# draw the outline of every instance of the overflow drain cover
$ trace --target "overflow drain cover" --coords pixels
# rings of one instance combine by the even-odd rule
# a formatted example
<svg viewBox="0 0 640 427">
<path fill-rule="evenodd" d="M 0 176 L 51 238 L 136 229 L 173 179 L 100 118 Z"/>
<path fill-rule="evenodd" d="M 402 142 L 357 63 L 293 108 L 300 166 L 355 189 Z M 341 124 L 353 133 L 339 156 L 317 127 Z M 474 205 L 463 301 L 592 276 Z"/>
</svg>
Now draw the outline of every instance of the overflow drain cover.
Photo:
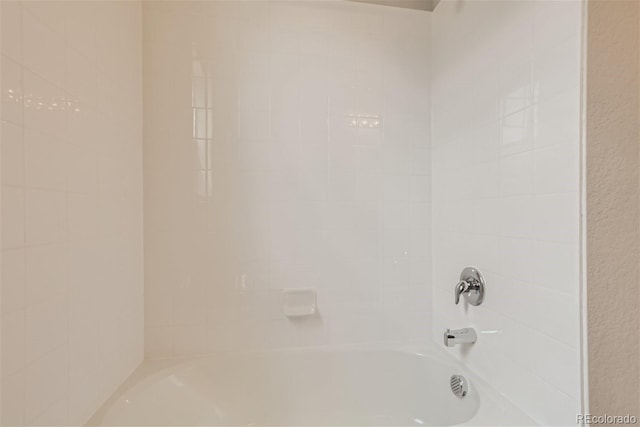
<svg viewBox="0 0 640 427">
<path fill-rule="evenodd" d="M 463 376 L 459 375 L 452 375 L 450 379 L 450 386 L 453 393 L 456 397 L 462 398 L 466 396 L 469 390 L 468 381 Z"/>
</svg>

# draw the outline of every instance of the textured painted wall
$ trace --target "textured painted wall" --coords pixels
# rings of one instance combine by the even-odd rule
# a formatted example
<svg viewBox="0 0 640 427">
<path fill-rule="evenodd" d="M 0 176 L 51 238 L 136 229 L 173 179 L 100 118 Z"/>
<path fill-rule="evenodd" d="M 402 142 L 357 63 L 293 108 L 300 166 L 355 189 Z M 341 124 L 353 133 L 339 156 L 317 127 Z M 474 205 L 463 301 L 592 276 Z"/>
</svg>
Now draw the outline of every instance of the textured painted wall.
<svg viewBox="0 0 640 427">
<path fill-rule="evenodd" d="M 638 2 L 617 2 L 589 1 L 588 6 L 587 102 L 587 145 L 586 149 L 587 183 L 587 284 L 590 410 L 592 414 L 639 414 L 639 347 L 638 324 L 640 232 L 638 226 L 640 216 L 638 163 L 639 155 L 639 131 L 637 122 L 639 113 L 639 38 L 638 27 L 640 7 Z"/>
</svg>

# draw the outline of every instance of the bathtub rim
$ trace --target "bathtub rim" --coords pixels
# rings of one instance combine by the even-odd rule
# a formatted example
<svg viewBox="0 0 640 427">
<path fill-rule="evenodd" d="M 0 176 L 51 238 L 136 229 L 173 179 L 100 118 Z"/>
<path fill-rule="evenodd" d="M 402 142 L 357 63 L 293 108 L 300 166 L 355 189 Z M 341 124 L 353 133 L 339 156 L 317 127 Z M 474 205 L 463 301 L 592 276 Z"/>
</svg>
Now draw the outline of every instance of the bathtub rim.
<svg viewBox="0 0 640 427">
<path fill-rule="evenodd" d="M 361 343 L 340 345 L 304 347 L 281 349 L 270 349 L 240 352 L 225 352 L 175 357 L 145 359 L 96 410 L 83 426 L 103 426 L 102 421 L 115 402 L 124 394 L 140 383 L 148 381 L 163 374 L 168 370 L 191 363 L 213 358 L 234 356 L 243 357 L 285 354 L 385 351 L 393 351 L 431 359 L 451 369 L 451 374 L 465 375 L 479 400 L 477 412 L 470 420 L 454 426 L 538 426 L 536 422 L 506 396 L 496 390 L 474 373 L 460 361 L 451 356 L 443 349 L 428 341 L 413 341 L 401 343 Z"/>
</svg>

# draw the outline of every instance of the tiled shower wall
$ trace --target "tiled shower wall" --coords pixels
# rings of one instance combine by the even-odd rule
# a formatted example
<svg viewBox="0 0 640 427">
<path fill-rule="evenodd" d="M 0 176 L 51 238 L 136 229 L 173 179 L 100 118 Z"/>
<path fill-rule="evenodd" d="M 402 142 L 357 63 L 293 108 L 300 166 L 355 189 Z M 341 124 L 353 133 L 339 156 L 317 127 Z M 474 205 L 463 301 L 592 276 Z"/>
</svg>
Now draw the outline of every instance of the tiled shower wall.
<svg viewBox="0 0 640 427">
<path fill-rule="evenodd" d="M 319 2 L 218 1 L 214 2 L 149 2 L 144 5 L 145 197 L 145 344 L 148 357 L 168 357 L 194 354 L 427 338 L 430 330 L 430 185 L 429 13 L 339 1 Z M 319 315 L 296 321 L 285 318 L 281 308 L 282 289 L 309 288 L 317 289 Z"/>
<path fill-rule="evenodd" d="M 483 333 L 471 349 L 450 348 L 446 350 L 462 360 L 543 425 L 571 425 L 580 411 L 579 244 L 580 214 L 579 194 L 581 45 L 581 3 L 577 1 L 482 1 L 442 1 L 433 14 L 433 255 L 434 276 L 433 311 L 434 340 L 441 345 L 443 329 L 472 326 Z M 453 288 L 463 267 L 477 265 L 487 280 L 486 301 L 479 307 L 454 306 Z"/>
<path fill-rule="evenodd" d="M 24 2 L 2 1 L 2 68 L 1 72 L 2 124 L 2 370 L 2 425 L 82 425 L 98 406 L 143 359 L 142 203 L 141 48 L 140 4 L 135 2 Z"/>
</svg>

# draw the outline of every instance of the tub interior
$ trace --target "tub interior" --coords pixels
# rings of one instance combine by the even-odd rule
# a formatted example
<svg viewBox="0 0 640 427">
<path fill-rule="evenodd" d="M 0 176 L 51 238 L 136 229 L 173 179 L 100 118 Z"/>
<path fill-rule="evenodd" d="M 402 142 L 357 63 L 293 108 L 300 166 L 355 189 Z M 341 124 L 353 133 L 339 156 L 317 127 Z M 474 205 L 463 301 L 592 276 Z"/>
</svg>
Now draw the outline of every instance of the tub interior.
<svg viewBox="0 0 640 427">
<path fill-rule="evenodd" d="M 381 351 L 339 351 L 297 352 L 219 356 L 171 363 L 168 367 L 148 366 L 135 376 L 96 415 L 89 425 L 188 425 L 193 426 L 212 425 L 327 426 L 350 425 L 422 425 L 439 426 L 460 424 L 471 419 L 479 409 L 479 397 L 473 388 L 462 400 L 450 392 L 449 379 L 457 370 L 431 357 L 400 351 Z"/>
</svg>

